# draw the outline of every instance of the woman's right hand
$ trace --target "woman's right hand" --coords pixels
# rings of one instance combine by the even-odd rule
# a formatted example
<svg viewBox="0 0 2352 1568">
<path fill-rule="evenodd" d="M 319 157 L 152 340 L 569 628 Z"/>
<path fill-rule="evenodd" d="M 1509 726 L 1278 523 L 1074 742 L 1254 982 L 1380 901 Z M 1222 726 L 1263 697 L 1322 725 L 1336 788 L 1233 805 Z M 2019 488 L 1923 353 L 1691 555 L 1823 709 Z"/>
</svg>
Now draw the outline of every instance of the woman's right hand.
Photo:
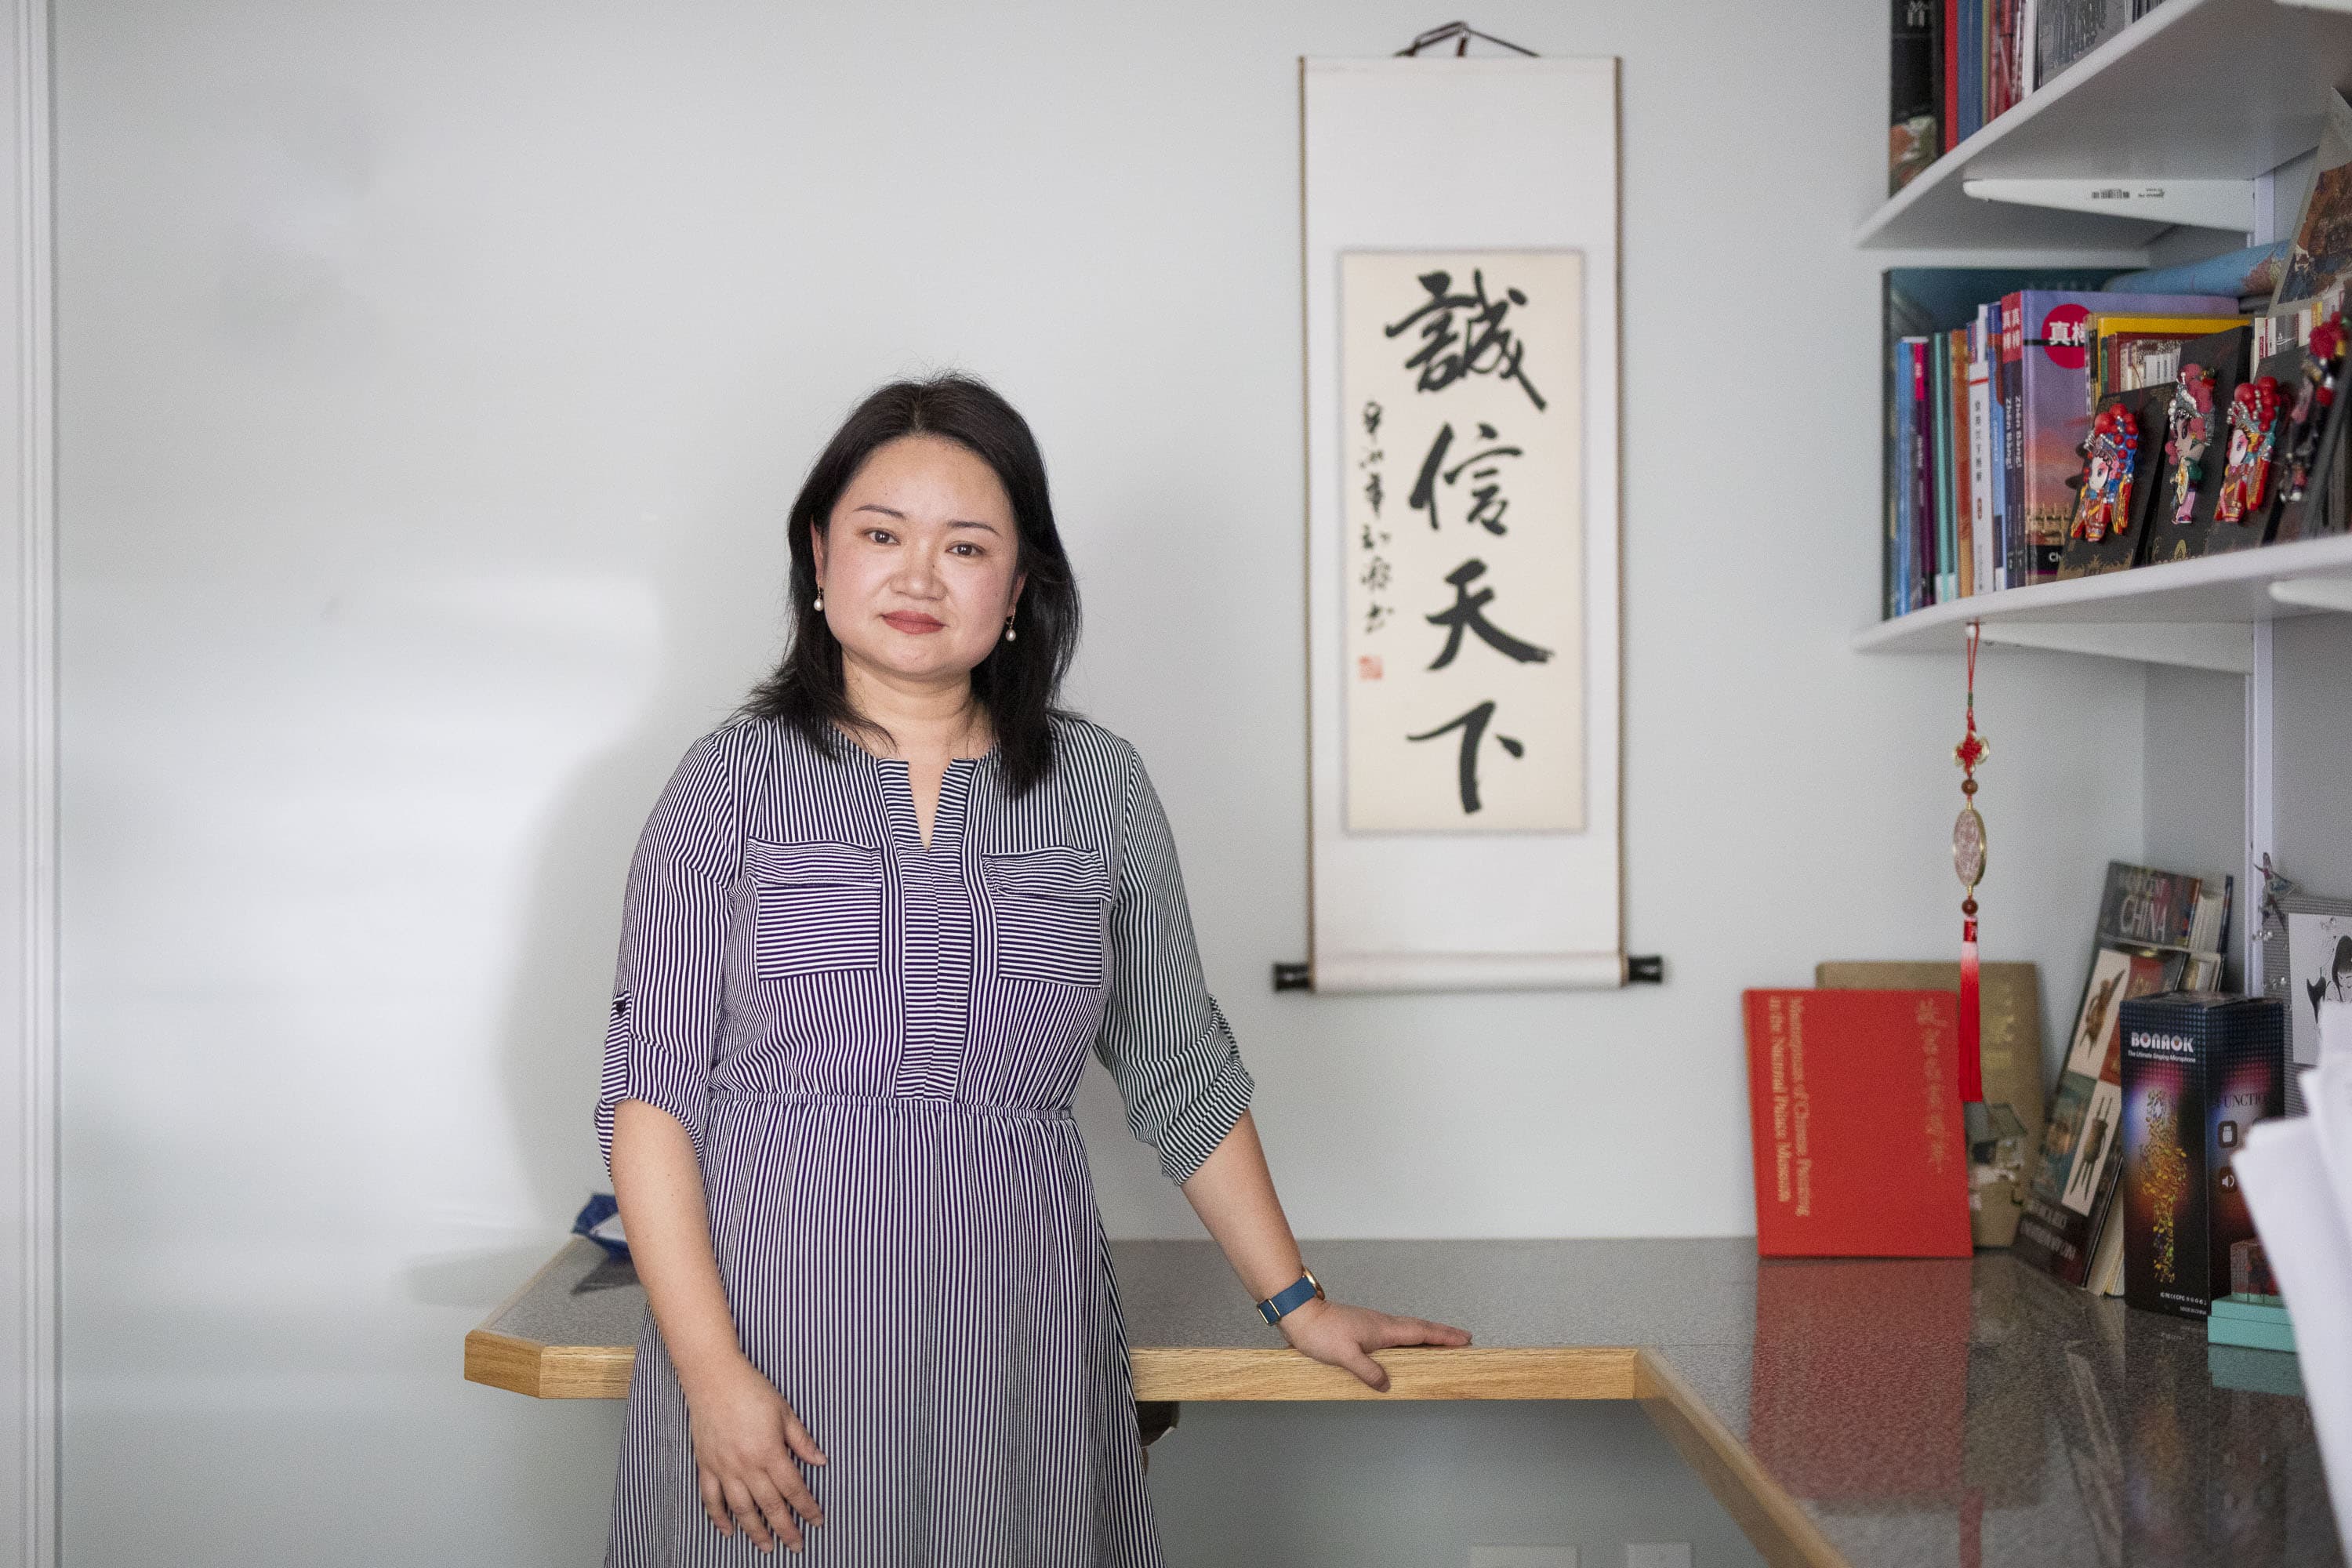
<svg viewBox="0 0 2352 1568">
<path fill-rule="evenodd" d="M 732 1536 L 739 1522 L 763 1552 L 772 1552 L 779 1537 L 795 1552 L 803 1547 L 797 1513 L 814 1526 L 823 1520 L 794 1459 L 823 1465 L 826 1459 L 787 1402 L 750 1360 L 740 1357 L 686 1390 L 691 1438 L 698 1464 L 699 1489 L 707 1512 L 722 1534 Z"/>
</svg>

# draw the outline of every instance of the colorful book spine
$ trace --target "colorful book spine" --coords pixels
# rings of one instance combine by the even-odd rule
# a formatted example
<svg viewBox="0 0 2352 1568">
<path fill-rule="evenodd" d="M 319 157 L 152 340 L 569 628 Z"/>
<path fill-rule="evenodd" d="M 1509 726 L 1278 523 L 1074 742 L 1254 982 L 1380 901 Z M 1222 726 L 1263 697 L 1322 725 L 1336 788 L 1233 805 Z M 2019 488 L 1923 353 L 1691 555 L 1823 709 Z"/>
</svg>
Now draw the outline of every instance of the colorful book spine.
<svg viewBox="0 0 2352 1568">
<path fill-rule="evenodd" d="M 2040 83 L 2048 82 L 2122 28 L 2133 17 L 2135 0 L 2042 0 L 2039 9 L 2038 72 Z"/>
<path fill-rule="evenodd" d="M 1970 458 L 1973 437 L 1968 416 L 1969 363 L 1965 329 L 1957 329 L 1948 334 L 1950 378 L 1948 391 L 1951 400 L 1951 505 L 1954 515 L 1956 595 L 1964 599 L 1977 593 L 1975 568 L 1975 536 Z"/>
<path fill-rule="evenodd" d="M 1996 534 L 1990 493 L 1990 377 L 1984 350 L 1982 313 L 1969 330 L 1968 379 L 1969 459 L 1969 500 L 1972 524 L 1972 565 L 1975 592 L 1991 592 L 1998 587 Z"/>
<path fill-rule="evenodd" d="M 1935 588 L 1937 531 L 1935 525 L 1934 451 L 1930 384 L 1932 339 L 1921 337 L 1914 361 L 1913 416 L 1916 435 L 1911 481 L 1914 488 L 1916 525 L 1915 531 L 1915 608 L 1936 604 Z"/>
<path fill-rule="evenodd" d="M 2008 513 L 2005 481 L 2005 423 L 2001 395 L 1998 301 L 1978 309 L 1978 330 L 1985 380 L 1986 453 L 1985 486 L 1990 526 L 1990 577 L 1996 591 L 2008 587 Z"/>
<path fill-rule="evenodd" d="M 2346 285 L 2340 280 L 2317 297 L 2290 305 L 2256 319 L 2252 354 L 2257 362 L 2288 348 L 2306 345 L 2316 324 L 2343 307 Z"/>
<path fill-rule="evenodd" d="M 1988 119 L 1996 118 L 2019 102 L 2017 32 L 2021 16 L 2021 0 L 1990 0 L 1987 46 L 1989 86 Z"/>
<path fill-rule="evenodd" d="M 1951 511 L 1950 463 L 1949 346 L 1948 336 L 1938 331 L 1930 340 L 1927 394 L 1930 400 L 1931 463 L 1930 468 L 1930 503 L 1935 520 L 1935 603 L 1947 603 L 1958 597 L 1953 520 Z"/>
<path fill-rule="evenodd" d="M 1912 580 L 1916 566 L 1916 488 L 1911 481 L 1916 437 L 1911 389 L 1916 368 L 1916 340 L 1905 338 L 1895 343 L 1895 370 L 1891 399 L 1893 427 L 1888 486 L 1892 521 L 1887 571 L 1891 585 L 1891 615 L 1902 615 L 1914 608 Z"/>
<path fill-rule="evenodd" d="M 2000 345 L 1995 366 L 2002 405 L 2003 442 L 2001 479 L 2006 526 L 2006 580 L 2009 586 L 2021 586 L 2032 581 L 2032 542 L 2021 506 L 2021 438 L 2019 400 L 2020 363 L 2021 357 L 2021 294 L 2011 293 L 1999 301 Z"/>
<path fill-rule="evenodd" d="M 1896 194 L 1941 153 L 1940 44 L 1937 34 L 1938 0 L 1892 0 L 1888 195 Z"/>
<path fill-rule="evenodd" d="M 2138 314 L 2136 310 L 2132 314 L 2113 313 L 2095 315 L 2093 320 L 2096 342 L 2087 407 L 2095 416 L 2099 400 L 2106 394 L 2173 380 L 2178 376 L 2178 349 L 2196 340 L 2242 324 L 2238 314 L 2179 317 Z M 2123 358 L 2136 346 L 2141 350 L 2137 362 L 2147 371 L 2145 379 L 2135 381 L 2123 374 Z M 2173 350 L 2168 374 L 2156 374 L 2168 368 L 2162 362 L 2162 350 Z"/>
<path fill-rule="evenodd" d="M 1934 475 L 1936 447 L 1934 403 L 1929 392 L 1934 374 L 1933 337 L 1920 338 L 1914 364 L 1915 466 L 1912 477 L 1916 522 L 1914 556 L 1917 563 L 1916 605 L 1922 607 L 1937 603 L 1938 536 Z"/>
<path fill-rule="evenodd" d="M 1942 97 L 1945 109 L 1942 129 L 1942 151 L 1949 153 L 1960 139 L 1957 133 L 1959 99 L 1959 50 L 1958 0 L 1940 0 L 1940 36 Z"/>
<path fill-rule="evenodd" d="M 1982 126 L 1984 116 L 1984 0 L 1959 0 L 1961 43 L 1959 60 L 1961 78 L 1961 107 L 1959 138 L 1964 141 Z"/>
</svg>

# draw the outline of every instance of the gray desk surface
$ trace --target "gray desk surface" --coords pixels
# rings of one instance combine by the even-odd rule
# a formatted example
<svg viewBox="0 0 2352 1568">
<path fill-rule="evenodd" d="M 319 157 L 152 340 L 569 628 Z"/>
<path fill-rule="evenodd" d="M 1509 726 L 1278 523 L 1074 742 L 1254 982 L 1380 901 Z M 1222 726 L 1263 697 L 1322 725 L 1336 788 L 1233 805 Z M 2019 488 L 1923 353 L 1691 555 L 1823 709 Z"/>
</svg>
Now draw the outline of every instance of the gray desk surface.
<svg viewBox="0 0 2352 1568">
<path fill-rule="evenodd" d="M 2342 1563 L 2306 1403 L 2292 1391 L 2294 1357 L 2207 1346 L 2200 1325 L 2129 1310 L 2047 1280 L 1999 1252 L 1965 1261 L 1759 1262 L 1747 1238 L 1715 1240 L 1317 1240 L 1301 1245 L 1332 1297 L 1468 1327 L 1473 1347 L 1381 1352 L 1394 1383 L 1386 1397 L 1296 1354 L 1255 1313 L 1211 1241 L 1113 1243 L 1138 1398 L 1640 1398 L 1771 1561 L 1872 1568 L 1927 1563 L 2313 1568 Z M 612 1396 L 622 1392 L 645 1301 L 626 1268 L 576 1242 L 467 1340 L 467 1376 L 530 1393 Z"/>
</svg>

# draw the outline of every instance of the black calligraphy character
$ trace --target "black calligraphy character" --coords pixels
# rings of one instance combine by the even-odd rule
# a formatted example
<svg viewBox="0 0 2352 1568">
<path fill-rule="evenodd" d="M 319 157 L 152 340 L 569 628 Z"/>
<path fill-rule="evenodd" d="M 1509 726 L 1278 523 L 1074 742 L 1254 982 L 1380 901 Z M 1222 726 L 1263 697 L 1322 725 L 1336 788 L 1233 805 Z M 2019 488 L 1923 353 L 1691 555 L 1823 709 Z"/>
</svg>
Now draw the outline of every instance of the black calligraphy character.
<svg viewBox="0 0 2352 1568">
<path fill-rule="evenodd" d="M 1358 578 L 1360 584 L 1372 593 L 1377 594 L 1386 589 L 1391 578 L 1391 565 L 1382 557 L 1374 555 Z"/>
<path fill-rule="evenodd" d="M 1368 634 L 1382 628 L 1394 614 L 1390 606 L 1375 603 L 1369 608 L 1363 630 Z"/>
<path fill-rule="evenodd" d="M 1364 491 L 1368 501 L 1375 517 L 1379 516 L 1384 498 L 1381 474 L 1376 470 L 1369 475 Z"/>
<path fill-rule="evenodd" d="M 1489 699 L 1446 723 L 1420 734 L 1409 734 L 1407 740 L 1413 742 L 1428 741 L 1454 729 L 1463 731 L 1458 770 L 1459 794 L 1465 814 L 1474 814 L 1481 809 L 1477 775 L 1477 750 L 1497 705 Z M 1525 748 L 1520 741 L 1496 732 L 1496 740 L 1514 759 L 1524 757 Z"/>
<path fill-rule="evenodd" d="M 1383 410 L 1378 402 L 1368 400 L 1362 411 L 1362 424 L 1367 436 L 1376 437 L 1382 416 Z"/>
<path fill-rule="evenodd" d="M 1489 481 L 1473 486 L 1473 504 L 1465 520 L 1486 528 L 1490 533 L 1499 536 L 1507 531 L 1501 521 L 1509 503 L 1500 493 L 1500 486 L 1493 481 L 1500 469 L 1487 459 L 1524 455 L 1518 447 L 1496 445 L 1463 459 L 1444 473 L 1445 483 L 1454 485 L 1464 470 L 1471 468 L 1473 480 Z M 1477 428 L 1482 440 L 1493 441 L 1498 439 L 1495 426 L 1482 422 Z M 1486 462 L 1486 466 L 1472 469 L 1471 465 Z"/>
<path fill-rule="evenodd" d="M 1475 633 L 1494 649 L 1520 663 L 1543 662 L 1550 658 L 1552 651 L 1526 643 L 1499 629 L 1486 618 L 1483 608 L 1495 598 L 1495 589 L 1484 586 L 1473 594 L 1468 585 L 1486 571 L 1484 562 L 1473 557 L 1449 574 L 1444 580 L 1455 589 L 1454 605 L 1425 617 L 1430 623 L 1448 627 L 1446 646 L 1428 668 L 1433 670 L 1451 663 L 1460 649 L 1465 630 Z"/>
<path fill-rule="evenodd" d="M 1468 294 L 1450 293 L 1452 276 L 1437 269 L 1418 278 L 1430 298 L 1404 318 L 1384 328 L 1384 335 L 1392 339 L 1420 321 L 1423 347 L 1405 362 L 1405 369 L 1421 371 L 1416 389 L 1425 392 L 1439 391 L 1468 374 L 1493 374 L 1519 384 L 1539 412 L 1548 405 L 1521 369 L 1525 345 L 1504 322 L 1511 306 L 1528 304 L 1527 295 L 1516 288 L 1506 289 L 1503 299 L 1490 300 L 1485 292 L 1482 269 L 1474 269 L 1474 289 Z M 1454 311 L 1470 311 L 1465 328 L 1457 331 Z"/>
<path fill-rule="evenodd" d="M 1434 488 L 1447 450 L 1453 441 L 1454 433 L 1449 422 L 1443 425 L 1426 457 L 1407 503 L 1412 510 L 1427 510 L 1431 528 L 1434 531 L 1440 529 L 1440 520 L 1435 502 Z"/>
<path fill-rule="evenodd" d="M 1431 528 L 1437 530 L 1442 526 L 1434 492 L 1439 480 L 1454 486 L 1466 468 L 1475 480 L 1488 481 L 1473 486 L 1473 504 L 1465 520 L 1477 524 L 1498 536 L 1507 531 L 1501 521 L 1509 503 L 1494 479 L 1500 470 L 1493 460 L 1523 455 L 1523 450 L 1516 446 L 1493 445 L 1446 468 L 1444 463 L 1455 435 L 1451 422 L 1443 425 L 1425 458 L 1409 500 L 1410 509 L 1427 511 Z M 1479 439 L 1491 443 L 1500 440 L 1496 426 L 1481 421 L 1476 427 Z"/>
</svg>

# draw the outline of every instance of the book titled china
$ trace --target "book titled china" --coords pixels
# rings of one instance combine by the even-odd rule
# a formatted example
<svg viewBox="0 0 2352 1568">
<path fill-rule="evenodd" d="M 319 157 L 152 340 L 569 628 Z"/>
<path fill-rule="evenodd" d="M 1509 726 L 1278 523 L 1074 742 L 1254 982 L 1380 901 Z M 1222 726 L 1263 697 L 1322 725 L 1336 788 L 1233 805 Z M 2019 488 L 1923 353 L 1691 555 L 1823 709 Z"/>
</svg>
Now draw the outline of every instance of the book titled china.
<svg viewBox="0 0 2352 1568">
<path fill-rule="evenodd" d="M 1958 1091 L 1957 996 L 1942 990 L 1748 990 L 1743 997 L 1748 1052 L 1759 1252 L 1763 1257 L 1966 1258 L 1972 1255 L 1968 1150 Z"/>
<path fill-rule="evenodd" d="M 2121 1169 L 2123 1090 L 2121 1008 L 2126 1001 L 2176 989 L 2211 989 L 2221 980 L 2232 894 L 2232 882 L 2111 861 L 2103 882 L 2093 952 L 2057 1084 L 2051 1097 L 2039 1154 L 2029 1168 L 2028 1188 L 2014 1246 L 2020 1258 L 2069 1283 L 2089 1286 L 2101 1293 L 2121 1293 L 2121 1235 L 2107 1225 Z"/>
</svg>

